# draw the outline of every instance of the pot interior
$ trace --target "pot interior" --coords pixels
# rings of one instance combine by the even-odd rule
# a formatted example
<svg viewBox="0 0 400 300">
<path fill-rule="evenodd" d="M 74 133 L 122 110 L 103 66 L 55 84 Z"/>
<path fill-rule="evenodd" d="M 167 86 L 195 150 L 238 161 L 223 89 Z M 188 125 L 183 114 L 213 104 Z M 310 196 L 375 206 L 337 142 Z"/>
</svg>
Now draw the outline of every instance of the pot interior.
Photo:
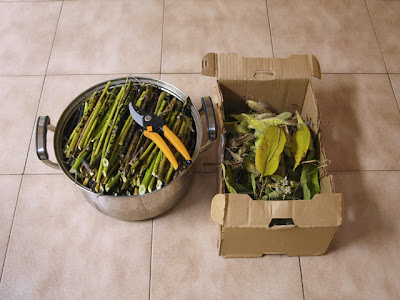
<svg viewBox="0 0 400 300">
<path fill-rule="evenodd" d="M 122 77 L 119 78 L 102 82 L 90 88 L 83 92 L 74 99 L 64 111 L 58 121 L 56 128 L 54 140 L 54 148 L 57 161 L 59 165 L 67 177 L 75 183 L 79 187 L 89 192 L 96 193 L 89 188 L 83 185 L 69 171 L 70 166 L 66 163 L 66 159 L 63 152 L 64 146 L 69 136 L 78 123 L 80 114 L 83 109 L 85 101 L 90 98 L 93 93 L 103 89 L 109 81 L 112 81 L 109 90 L 116 86 L 119 87 L 123 86 L 127 80 L 133 80 L 134 85 L 138 86 L 142 84 L 149 84 L 156 88 L 169 94 L 183 103 L 188 97 L 187 95 L 173 85 L 163 81 L 155 79 L 143 77 Z M 197 109 L 191 101 L 190 107 L 191 113 L 194 123 L 195 137 L 196 139 L 193 153 L 190 153 L 193 164 L 199 152 L 202 140 L 202 124 L 199 113 Z M 184 176 L 185 174 L 192 166 L 190 165 L 185 168 L 177 177 Z M 156 193 L 164 188 L 165 186 L 159 190 L 154 191 L 151 193 Z M 168 184 L 172 184 L 176 179 L 174 179 Z M 99 192 L 95 194 L 101 195 Z"/>
</svg>

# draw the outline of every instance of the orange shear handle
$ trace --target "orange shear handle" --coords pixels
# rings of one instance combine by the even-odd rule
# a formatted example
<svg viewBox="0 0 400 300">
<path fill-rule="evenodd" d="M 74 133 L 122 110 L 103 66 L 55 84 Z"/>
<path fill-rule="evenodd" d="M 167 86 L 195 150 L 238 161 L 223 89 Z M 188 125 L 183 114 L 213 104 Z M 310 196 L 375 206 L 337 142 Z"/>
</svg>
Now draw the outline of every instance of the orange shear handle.
<svg viewBox="0 0 400 300">
<path fill-rule="evenodd" d="M 191 158 L 188 152 L 188 151 L 180 139 L 165 125 L 163 127 L 164 135 L 171 143 L 182 155 L 186 160 L 191 161 Z"/>
<path fill-rule="evenodd" d="M 143 134 L 144 134 L 144 136 L 150 139 L 157 145 L 167 158 L 170 162 L 174 169 L 177 170 L 178 168 L 178 163 L 168 146 L 159 134 L 155 132 L 145 130 Z"/>
</svg>

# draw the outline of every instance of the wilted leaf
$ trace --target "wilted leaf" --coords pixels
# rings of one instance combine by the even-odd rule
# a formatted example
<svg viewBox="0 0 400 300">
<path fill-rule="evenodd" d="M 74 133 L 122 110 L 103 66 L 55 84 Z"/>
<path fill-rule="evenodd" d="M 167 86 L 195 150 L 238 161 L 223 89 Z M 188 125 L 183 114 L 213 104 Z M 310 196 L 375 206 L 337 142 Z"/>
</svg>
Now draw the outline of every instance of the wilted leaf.
<svg viewBox="0 0 400 300">
<path fill-rule="evenodd" d="M 277 115 L 273 113 L 259 113 L 257 114 L 252 114 L 251 116 L 256 119 L 259 120 L 267 118 L 275 117 Z"/>
<path fill-rule="evenodd" d="M 229 152 L 235 161 L 235 162 L 240 163 L 244 162 L 243 161 L 243 157 L 242 157 L 238 154 L 232 151 L 228 148 L 226 148 Z"/>
<path fill-rule="evenodd" d="M 244 126 L 240 124 L 234 124 L 233 127 L 233 133 L 236 135 L 246 134 L 249 133 L 249 130 Z"/>
<path fill-rule="evenodd" d="M 246 142 L 253 141 L 255 138 L 253 134 L 249 133 L 248 133 L 244 135 L 241 135 L 230 140 L 229 144 L 233 147 L 237 147 L 245 143 Z"/>
<path fill-rule="evenodd" d="M 298 128 L 293 137 L 293 153 L 295 160 L 295 164 L 293 169 L 294 169 L 298 166 L 305 155 L 306 154 L 310 144 L 311 135 L 309 130 L 308 128 L 301 118 L 301 117 L 297 111 L 296 110 L 296 115 L 298 122 L 297 126 Z"/>
<path fill-rule="evenodd" d="M 256 165 L 252 162 L 250 161 L 249 157 L 245 157 L 243 165 L 245 169 L 246 170 L 251 173 L 254 173 L 256 176 L 259 175 L 259 171 L 257 170 Z"/>
<path fill-rule="evenodd" d="M 241 121 L 243 120 L 243 116 L 240 114 L 233 114 L 230 116 L 239 121 Z"/>
<path fill-rule="evenodd" d="M 277 118 L 283 119 L 284 120 L 288 120 L 292 118 L 292 113 L 288 112 L 284 112 L 282 113 L 278 115 L 277 114 Z"/>
<path fill-rule="evenodd" d="M 258 102 L 251 100 L 247 100 L 246 103 L 252 110 L 259 112 L 267 112 L 271 113 L 266 107 L 266 106 L 259 102 Z"/>
<path fill-rule="evenodd" d="M 284 133 L 282 129 L 276 126 L 271 125 L 266 131 L 261 139 L 258 147 L 256 152 L 256 156 L 255 160 L 257 169 L 260 171 L 263 176 L 271 175 L 274 174 L 278 167 L 279 166 L 280 156 L 284 148 L 286 142 L 286 138 Z"/>
<path fill-rule="evenodd" d="M 248 128 L 255 129 L 255 135 L 262 134 L 266 131 L 270 124 L 267 123 L 262 120 L 258 120 L 254 118 L 251 115 L 243 114 L 242 115 L 248 123 Z"/>
<path fill-rule="evenodd" d="M 228 175 L 224 164 L 222 163 L 221 165 L 226 186 L 229 192 L 233 194 L 237 194 L 236 190 L 233 187 L 230 183 L 229 181 L 233 182 L 233 177 L 230 173 L 230 176 Z M 228 173 L 230 170 L 231 169 L 228 169 Z"/>
</svg>

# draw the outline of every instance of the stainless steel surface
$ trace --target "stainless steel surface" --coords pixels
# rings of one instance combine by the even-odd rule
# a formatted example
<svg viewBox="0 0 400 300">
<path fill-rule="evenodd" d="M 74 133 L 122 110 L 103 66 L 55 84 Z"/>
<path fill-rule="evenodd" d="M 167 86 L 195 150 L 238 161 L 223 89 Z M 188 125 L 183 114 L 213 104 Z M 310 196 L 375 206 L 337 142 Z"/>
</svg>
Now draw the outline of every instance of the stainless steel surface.
<svg viewBox="0 0 400 300">
<path fill-rule="evenodd" d="M 216 118 L 214 109 L 212 101 L 210 97 L 202 97 L 201 99 L 202 103 L 202 107 L 205 112 L 206 119 L 207 123 L 207 127 L 208 139 L 211 140 L 215 141 L 217 138 L 217 129 Z"/>
<path fill-rule="evenodd" d="M 129 103 L 129 109 L 130 113 L 132 116 L 132 117 L 135 121 L 136 122 L 142 127 L 143 127 L 143 116 L 138 113 L 134 108 L 132 104 L 133 103 Z"/>
<path fill-rule="evenodd" d="M 60 169 L 59 165 L 58 164 L 53 162 L 48 159 L 47 146 L 46 148 L 47 134 L 47 129 L 54 132 L 55 128 L 54 126 L 50 124 L 50 119 L 47 115 L 43 117 L 39 117 L 37 124 L 36 133 L 36 150 L 38 158 L 44 163 L 49 166 L 55 169 Z"/>
<path fill-rule="evenodd" d="M 127 220 L 143 220 L 157 216 L 165 212 L 175 206 L 182 198 L 191 184 L 192 176 L 194 171 L 192 166 L 188 167 L 166 186 L 154 192 L 139 196 L 118 196 L 104 195 L 92 192 L 89 188 L 77 183 L 73 175 L 69 171 L 63 160 L 62 144 L 63 138 L 63 133 L 68 122 L 73 114 L 79 106 L 83 103 L 95 92 L 102 89 L 106 86 L 107 80 L 94 86 L 85 91 L 75 98 L 64 111 L 59 120 L 56 127 L 54 141 L 54 148 L 57 161 L 66 176 L 77 186 L 81 189 L 83 194 L 89 203 L 97 209 L 105 214 L 118 219 Z M 138 85 L 143 83 L 152 85 L 172 95 L 183 102 L 188 96 L 172 85 L 163 81 L 144 77 L 131 77 Z M 195 160 L 200 150 L 203 132 L 200 114 L 192 102 L 190 109 L 194 122 L 194 127 L 196 131 L 196 142 L 194 151 L 192 155 L 192 161 Z M 115 86 L 122 86 L 126 81 L 126 77 L 111 80 L 111 88 Z"/>
<path fill-rule="evenodd" d="M 209 97 L 204 97 L 200 100 L 202 101 L 202 106 L 199 112 L 200 115 L 204 115 L 206 116 L 207 128 L 208 139 L 206 143 L 200 147 L 199 153 L 205 151 L 211 147 L 213 145 L 217 138 L 218 133 L 217 130 L 217 126 L 215 113 L 212 101 L 213 100 Z"/>
</svg>

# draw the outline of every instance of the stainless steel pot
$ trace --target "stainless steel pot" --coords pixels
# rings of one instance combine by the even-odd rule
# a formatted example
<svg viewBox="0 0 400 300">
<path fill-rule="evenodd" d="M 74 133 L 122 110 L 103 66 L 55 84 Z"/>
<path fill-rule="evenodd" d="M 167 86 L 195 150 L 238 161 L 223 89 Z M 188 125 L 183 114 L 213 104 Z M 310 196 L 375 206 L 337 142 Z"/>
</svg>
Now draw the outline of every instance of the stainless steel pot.
<svg viewBox="0 0 400 300">
<path fill-rule="evenodd" d="M 38 118 L 36 130 L 36 150 L 39 159 L 49 166 L 54 168 L 61 169 L 64 173 L 74 184 L 80 188 L 87 201 L 99 211 L 114 218 L 125 220 L 142 220 L 151 218 L 159 215 L 167 211 L 176 205 L 183 197 L 190 186 L 194 171 L 192 166 L 187 167 L 176 179 L 172 180 L 170 184 L 154 192 L 139 196 L 116 196 L 104 195 L 92 192 L 89 188 L 84 186 L 77 182 L 64 163 L 63 158 L 62 140 L 65 127 L 79 106 L 84 102 L 95 92 L 104 88 L 108 81 L 104 81 L 88 89 L 75 98 L 64 111 L 55 127 L 50 124 L 50 120 L 48 116 L 42 116 Z M 194 162 L 198 154 L 208 149 L 215 141 L 217 137 L 217 125 L 213 105 L 210 97 L 204 97 L 202 100 L 202 107 L 199 111 L 192 103 L 191 110 L 197 135 L 195 149 L 192 155 L 192 161 Z M 138 85 L 143 83 L 150 84 L 174 96 L 177 100 L 184 101 L 188 96 L 176 87 L 164 81 L 143 77 L 131 77 Z M 47 129 L 54 132 L 54 147 L 57 163 L 50 161 L 47 152 L 46 143 Z M 205 113 L 207 123 L 208 141 L 202 146 L 203 131 L 201 117 Z M 126 78 L 119 78 L 111 80 L 111 88 L 115 86 L 121 86 L 126 82 Z"/>
</svg>

